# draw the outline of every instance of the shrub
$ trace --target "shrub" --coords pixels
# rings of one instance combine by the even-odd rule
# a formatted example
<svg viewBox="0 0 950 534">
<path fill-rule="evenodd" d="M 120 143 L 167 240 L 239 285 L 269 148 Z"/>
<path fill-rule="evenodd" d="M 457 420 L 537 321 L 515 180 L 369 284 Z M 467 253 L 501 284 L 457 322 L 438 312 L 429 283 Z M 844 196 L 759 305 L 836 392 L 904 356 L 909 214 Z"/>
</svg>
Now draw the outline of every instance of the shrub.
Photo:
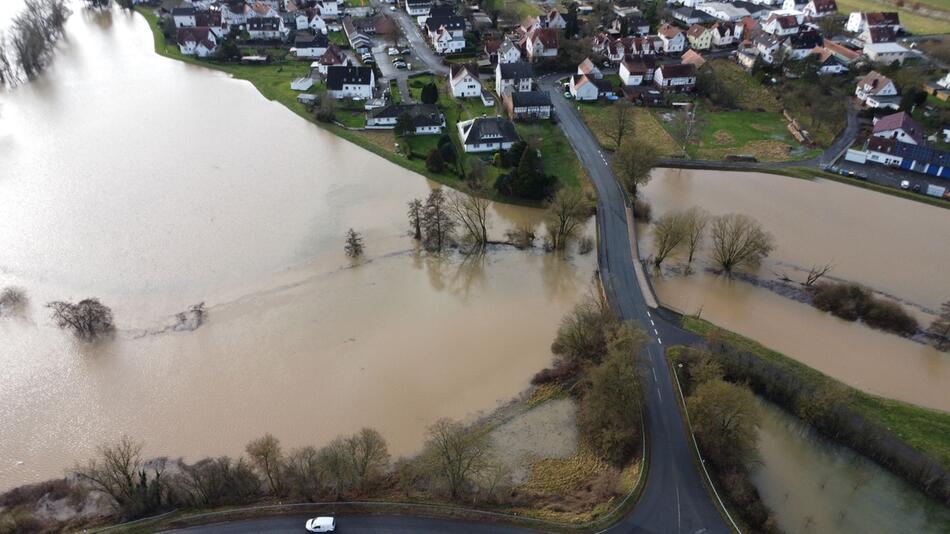
<svg viewBox="0 0 950 534">
<path fill-rule="evenodd" d="M 885 330 L 908 336 L 914 335 L 918 329 L 918 324 L 916 319 L 908 314 L 901 306 L 894 302 L 877 299 L 873 299 L 872 305 L 867 314 L 863 319 L 865 323 L 874 328 Z"/>
<path fill-rule="evenodd" d="M 585 255 L 590 253 L 594 249 L 595 245 L 594 239 L 588 236 L 584 236 L 579 239 L 578 245 L 578 250 L 581 255 Z"/>
<path fill-rule="evenodd" d="M 432 149 L 429 154 L 426 163 L 427 170 L 434 173 L 442 173 L 445 169 L 445 162 L 439 149 Z"/>
<path fill-rule="evenodd" d="M 534 375 L 531 381 L 531 385 L 539 385 L 548 383 L 561 381 L 574 375 L 579 369 L 578 361 L 573 360 L 560 360 L 553 367 L 543 369 Z"/>
<path fill-rule="evenodd" d="M 820 283 L 813 288 L 812 299 L 812 304 L 820 310 L 827 311 L 840 318 L 851 321 L 861 320 L 871 327 L 907 336 L 914 335 L 917 331 L 919 326 L 915 318 L 909 314 L 898 304 L 891 301 L 875 298 L 869 290 L 857 284 L 851 283 Z"/>
<path fill-rule="evenodd" d="M 594 299 L 590 298 L 576 305 L 574 309 L 563 319 L 551 348 L 554 354 L 565 360 L 580 362 L 591 362 L 598 363 L 607 351 L 608 345 L 607 327 L 616 323 L 616 319 L 611 310 L 604 304 Z"/>
<path fill-rule="evenodd" d="M 650 203 L 646 201 L 635 197 L 632 208 L 634 219 L 644 222 L 650 222 L 652 210 Z"/>
</svg>

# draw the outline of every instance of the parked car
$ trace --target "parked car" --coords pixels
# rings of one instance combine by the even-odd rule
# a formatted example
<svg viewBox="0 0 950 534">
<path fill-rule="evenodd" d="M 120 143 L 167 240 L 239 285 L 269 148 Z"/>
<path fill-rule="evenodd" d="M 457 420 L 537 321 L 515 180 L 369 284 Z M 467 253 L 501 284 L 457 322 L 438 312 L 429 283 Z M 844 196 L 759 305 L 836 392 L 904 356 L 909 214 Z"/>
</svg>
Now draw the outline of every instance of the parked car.
<svg viewBox="0 0 950 534">
<path fill-rule="evenodd" d="M 572 97 L 572 95 L 570 91 L 565 91 L 563 96 L 567 99 L 571 99 Z"/>
<path fill-rule="evenodd" d="M 900 188 L 906 190 L 910 188 L 910 182 L 907 180 L 902 180 L 900 183 Z"/>
<path fill-rule="evenodd" d="M 398 56 L 399 54 L 399 50 L 393 47 L 391 47 L 387 50 L 387 54 L 390 56 Z"/>
<path fill-rule="evenodd" d="M 389 11 L 393 12 L 397 11 L 397 8 L 394 6 L 390 6 L 389 9 Z"/>
<path fill-rule="evenodd" d="M 320 533 L 325 532 L 334 532 L 336 527 L 335 518 L 331 517 L 318 517 L 307 520 L 306 524 L 306 529 L 310 532 Z"/>
<path fill-rule="evenodd" d="M 406 49 L 402 49 L 399 53 L 401 55 L 409 55 L 411 52 L 411 50 L 407 48 Z"/>
</svg>

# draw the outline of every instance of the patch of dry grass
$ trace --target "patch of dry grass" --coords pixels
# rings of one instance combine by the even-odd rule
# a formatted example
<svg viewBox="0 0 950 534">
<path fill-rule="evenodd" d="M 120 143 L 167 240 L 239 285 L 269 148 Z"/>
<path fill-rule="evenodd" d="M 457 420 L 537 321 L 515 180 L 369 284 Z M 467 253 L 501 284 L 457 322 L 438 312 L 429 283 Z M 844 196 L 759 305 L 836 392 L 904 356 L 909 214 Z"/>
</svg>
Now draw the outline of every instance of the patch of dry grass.
<svg viewBox="0 0 950 534">
<path fill-rule="evenodd" d="M 566 495 L 588 483 L 592 478 L 609 470 L 610 466 L 588 451 L 582 451 L 572 456 L 562 459 L 541 459 L 532 463 L 528 481 L 519 488 L 526 492 L 543 494 Z"/>
<path fill-rule="evenodd" d="M 639 107 L 631 108 L 633 116 L 631 129 L 635 143 L 654 146 L 662 157 L 678 154 L 679 152 L 673 139 L 649 110 Z M 581 115 L 602 147 L 612 150 L 615 146 L 608 134 L 613 126 L 613 104 L 605 103 L 580 104 Z"/>
</svg>

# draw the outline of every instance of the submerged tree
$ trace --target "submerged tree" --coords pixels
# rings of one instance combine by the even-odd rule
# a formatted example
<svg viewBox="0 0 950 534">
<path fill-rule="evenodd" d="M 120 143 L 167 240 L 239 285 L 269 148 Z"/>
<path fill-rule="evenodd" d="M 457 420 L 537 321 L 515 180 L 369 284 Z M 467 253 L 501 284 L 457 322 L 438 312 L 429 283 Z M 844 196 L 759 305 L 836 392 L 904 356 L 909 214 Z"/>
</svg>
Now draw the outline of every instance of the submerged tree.
<svg viewBox="0 0 950 534">
<path fill-rule="evenodd" d="M 758 459 L 758 428 L 762 416 L 754 395 L 747 387 L 734 385 L 718 379 L 714 379 L 698 385 L 695 391 L 687 400 L 687 405 L 693 430 L 702 451 L 721 469 L 748 468 Z"/>
<path fill-rule="evenodd" d="M 46 304 L 52 311 L 52 317 L 60 328 L 71 330 L 76 337 L 85 341 L 92 341 L 103 335 L 110 333 L 114 330 L 113 315 L 111 309 L 101 303 L 95 298 L 88 298 L 75 304 L 64 301 L 54 301 Z"/>
<path fill-rule="evenodd" d="M 422 240 L 422 224 L 424 211 L 422 199 L 413 199 L 408 204 L 408 217 L 411 230 L 414 239 L 418 240 Z"/>
<path fill-rule="evenodd" d="M 927 334 L 934 339 L 938 348 L 943 349 L 950 346 L 950 301 L 942 303 L 940 314 L 931 324 L 927 330 Z"/>
<path fill-rule="evenodd" d="M 488 228 L 490 220 L 489 203 L 487 199 L 461 193 L 455 192 L 449 194 L 449 209 L 464 233 L 462 237 L 469 246 L 469 251 L 474 252 L 482 251 L 488 243 Z"/>
<path fill-rule="evenodd" d="M 727 214 L 713 219 L 711 233 L 713 248 L 713 258 L 723 272 L 730 273 L 736 268 L 743 266 L 755 266 L 774 249 L 774 240 L 771 234 L 764 230 L 756 220 L 744 214 Z"/>
<path fill-rule="evenodd" d="M 674 252 L 687 238 L 687 229 L 685 216 L 677 212 L 672 212 L 663 215 L 654 222 L 653 227 L 654 255 L 653 260 L 655 268 L 659 268 L 668 256 Z"/>
<path fill-rule="evenodd" d="M 423 208 L 421 221 L 423 244 L 426 249 L 431 252 L 440 252 L 450 245 L 455 231 L 456 222 L 449 212 L 446 198 L 441 188 L 433 190 L 429 195 Z"/>
<path fill-rule="evenodd" d="M 565 188 L 558 191 L 548 208 L 546 218 L 546 224 L 548 231 L 551 248 L 555 250 L 563 250 L 574 235 L 591 213 L 591 205 L 579 190 Z"/>
<path fill-rule="evenodd" d="M 652 170 L 656 165 L 658 158 L 658 153 L 655 147 L 643 144 L 635 146 L 628 144 L 624 149 L 618 153 L 614 160 L 614 168 L 622 185 L 631 197 L 637 197 L 640 187 L 644 186 L 649 182 Z"/>
<path fill-rule="evenodd" d="M 357 258 L 362 256 L 364 250 L 363 239 L 359 233 L 350 228 L 346 233 L 345 252 L 350 258 Z"/>
</svg>

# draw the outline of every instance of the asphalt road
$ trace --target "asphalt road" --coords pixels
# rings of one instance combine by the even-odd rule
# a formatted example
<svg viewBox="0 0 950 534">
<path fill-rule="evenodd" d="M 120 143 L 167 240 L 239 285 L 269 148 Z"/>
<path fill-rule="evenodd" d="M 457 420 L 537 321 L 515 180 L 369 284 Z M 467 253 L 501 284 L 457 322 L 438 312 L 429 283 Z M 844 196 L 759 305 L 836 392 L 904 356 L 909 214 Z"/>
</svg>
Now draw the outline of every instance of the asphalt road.
<svg viewBox="0 0 950 534">
<path fill-rule="evenodd" d="M 372 534 L 441 534 L 449 532 L 464 534 L 485 534 L 501 532 L 507 534 L 527 534 L 531 531 L 485 523 L 471 523 L 402 516 L 345 516 L 338 518 L 337 532 L 343 534 L 349 533 Z M 298 534 L 307 532 L 304 525 L 314 515 L 291 515 L 277 517 L 253 519 L 235 522 L 213 524 L 172 531 L 191 534 L 204 533 L 208 534 L 225 533 L 234 534 L 271 533 L 275 534 L 290 533 Z"/>
</svg>

